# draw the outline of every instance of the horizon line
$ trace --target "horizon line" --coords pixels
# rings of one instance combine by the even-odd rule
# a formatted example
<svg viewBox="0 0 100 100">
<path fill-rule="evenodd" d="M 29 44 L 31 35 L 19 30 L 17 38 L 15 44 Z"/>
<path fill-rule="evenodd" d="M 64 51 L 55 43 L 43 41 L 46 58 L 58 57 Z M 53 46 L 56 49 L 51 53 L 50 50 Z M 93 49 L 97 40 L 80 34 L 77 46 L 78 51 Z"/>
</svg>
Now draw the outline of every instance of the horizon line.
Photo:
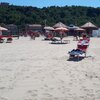
<svg viewBox="0 0 100 100">
<path fill-rule="evenodd" d="M 40 7 L 36 6 L 28 5 L 23 5 L 15 4 L 7 2 L 0 2 L 0 4 L 6 3 L 4 4 L 8 3 L 9 6 L 15 6 L 26 7 L 30 7 L 43 8 L 56 7 L 67 7 L 65 6 L 70 7 L 74 7 L 72 6 L 81 7 L 87 7 L 96 8 L 100 8 L 100 7 L 89 6 L 85 5 L 87 6 L 81 5 L 62 5 L 64 6 L 57 5 L 53 5 Z"/>
</svg>

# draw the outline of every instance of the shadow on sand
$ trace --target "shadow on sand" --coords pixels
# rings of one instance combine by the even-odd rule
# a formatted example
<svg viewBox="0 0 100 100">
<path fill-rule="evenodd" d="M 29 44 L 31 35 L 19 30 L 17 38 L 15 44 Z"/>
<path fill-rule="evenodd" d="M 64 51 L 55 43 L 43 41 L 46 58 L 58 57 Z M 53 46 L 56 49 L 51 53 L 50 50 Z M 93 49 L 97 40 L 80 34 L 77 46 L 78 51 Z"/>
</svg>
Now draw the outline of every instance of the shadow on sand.
<svg viewBox="0 0 100 100">
<path fill-rule="evenodd" d="M 61 42 L 51 42 L 50 44 L 60 45 L 64 44 L 68 44 L 69 43 Z"/>
<path fill-rule="evenodd" d="M 85 58 L 83 57 L 78 57 L 80 58 L 76 57 L 71 58 L 67 59 L 67 61 L 71 61 L 78 62 L 83 60 Z"/>
</svg>

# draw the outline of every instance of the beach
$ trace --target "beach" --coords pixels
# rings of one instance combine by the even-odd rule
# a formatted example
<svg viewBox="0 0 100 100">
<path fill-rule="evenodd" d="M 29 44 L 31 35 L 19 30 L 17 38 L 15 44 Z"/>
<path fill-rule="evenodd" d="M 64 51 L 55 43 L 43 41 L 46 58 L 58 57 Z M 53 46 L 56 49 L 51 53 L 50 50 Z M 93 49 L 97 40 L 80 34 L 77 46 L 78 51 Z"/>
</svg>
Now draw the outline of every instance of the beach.
<svg viewBox="0 0 100 100">
<path fill-rule="evenodd" d="M 28 37 L 20 37 L 19 39 L 15 38 L 14 39 L 11 43 L 4 43 L 0 44 L 0 100 L 100 100 L 100 38 L 93 38 L 93 36 L 90 40 L 90 44 L 87 51 L 87 57 L 79 61 L 70 61 L 68 52 L 72 50 L 72 49 L 76 49 L 77 45 L 77 41 L 73 41 L 73 39 L 71 36 L 63 39 L 70 40 L 70 44 L 51 44 L 51 41 L 44 41 L 43 38 L 45 37 L 38 37 L 34 40 L 30 40 L 30 38 Z"/>
</svg>

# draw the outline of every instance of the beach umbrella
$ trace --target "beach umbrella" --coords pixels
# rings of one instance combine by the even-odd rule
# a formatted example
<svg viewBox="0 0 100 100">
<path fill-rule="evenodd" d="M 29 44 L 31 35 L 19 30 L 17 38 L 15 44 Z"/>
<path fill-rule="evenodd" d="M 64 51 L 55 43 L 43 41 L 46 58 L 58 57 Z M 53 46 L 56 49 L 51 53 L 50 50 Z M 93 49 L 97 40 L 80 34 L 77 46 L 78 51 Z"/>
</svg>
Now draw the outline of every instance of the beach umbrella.
<svg viewBox="0 0 100 100">
<path fill-rule="evenodd" d="M 82 32 L 84 32 L 86 30 L 79 27 L 75 29 L 75 31 Z"/>
<path fill-rule="evenodd" d="M 72 24 L 71 23 L 68 27 L 69 30 L 74 30 L 78 28 L 79 27 Z"/>
<path fill-rule="evenodd" d="M 92 30 L 97 30 L 98 29 L 97 26 L 96 26 L 90 22 L 87 22 L 87 23 L 81 26 L 81 28 L 87 29 L 86 30 L 86 31 L 88 34 L 89 35 L 93 34 L 92 33 Z"/>
<path fill-rule="evenodd" d="M 52 27 L 57 28 L 62 27 L 67 28 L 67 26 L 61 22 L 59 22 Z"/>
<path fill-rule="evenodd" d="M 6 31 L 9 30 L 5 28 L 0 26 L 0 31 Z"/>
<path fill-rule="evenodd" d="M 47 36 L 50 35 L 48 36 L 52 35 L 53 36 L 54 35 L 53 30 L 54 32 L 54 28 L 49 26 L 46 26 L 44 27 L 45 31 L 45 35 Z"/>
<path fill-rule="evenodd" d="M 66 32 L 70 31 L 66 28 L 62 27 L 57 27 L 59 28 L 55 28 L 55 32 L 56 30 L 59 34 L 61 41 L 62 44 L 62 39 L 63 39 L 65 35 L 65 31 Z"/>
<path fill-rule="evenodd" d="M 66 25 L 61 22 L 58 23 L 53 26 L 55 29 L 55 31 L 59 33 L 59 37 L 60 37 L 62 43 L 62 40 L 65 34 L 65 32 L 66 32 L 70 31 L 68 30 Z"/>
<path fill-rule="evenodd" d="M 55 28 L 55 31 L 60 31 L 64 32 L 68 31 L 68 29 L 63 27 L 62 27 Z"/>
<path fill-rule="evenodd" d="M 96 26 L 90 22 L 88 22 L 86 23 L 80 27 L 86 29 L 90 29 L 94 30 L 98 29 L 97 26 Z"/>
<path fill-rule="evenodd" d="M 69 32 L 70 35 L 74 35 L 75 33 L 75 29 L 77 29 L 79 27 L 74 25 L 75 24 L 71 24 L 68 26 Z"/>
<path fill-rule="evenodd" d="M 2 35 L 2 31 L 6 31 L 9 30 L 5 28 L 0 26 L 0 37 Z"/>
<path fill-rule="evenodd" d="M 47 30 L 53 31 L 54 29 L 54 28 L 49 26 L 45 26 L 44 29 Z"/>
<path fill-rule="evenodd" d="M 78 35 L 80 38 L 82 35 L 82 33 L 86 31 L 86 30 L 79 27 L 76 29 L 75 28 L 76 36 Z"/>
</svg>

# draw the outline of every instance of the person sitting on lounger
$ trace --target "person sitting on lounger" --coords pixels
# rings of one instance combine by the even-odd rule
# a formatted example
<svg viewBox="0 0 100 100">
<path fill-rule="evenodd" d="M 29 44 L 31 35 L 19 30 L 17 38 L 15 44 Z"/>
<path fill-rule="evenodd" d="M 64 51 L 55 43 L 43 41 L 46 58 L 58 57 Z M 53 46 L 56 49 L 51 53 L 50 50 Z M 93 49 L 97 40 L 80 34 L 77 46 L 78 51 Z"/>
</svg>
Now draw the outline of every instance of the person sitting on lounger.
<svg viewBox="0 0 100 100">
<path fill-rule="evenodd" d="M 72 50 L 73 51 L 68 52 L 70 55 L 70 57 L 75 57 L 76 55 L 79 59 L 79 56 L 82 56 L 84 53 L 84 57 L 86 57 L 86 52 L 89 45 L 89 43 L 90 39 L 85 35 L 83 35 L 83 39 L 80 39 L 77 45 L 77 48 Z"/>
<path fill-rule="evenodd" d="M 79 40 L 78 45 L 84 45 L 89 43 L 90 40 L 85 34 L 81 37 L 83 38 Z"/>
</svg>

